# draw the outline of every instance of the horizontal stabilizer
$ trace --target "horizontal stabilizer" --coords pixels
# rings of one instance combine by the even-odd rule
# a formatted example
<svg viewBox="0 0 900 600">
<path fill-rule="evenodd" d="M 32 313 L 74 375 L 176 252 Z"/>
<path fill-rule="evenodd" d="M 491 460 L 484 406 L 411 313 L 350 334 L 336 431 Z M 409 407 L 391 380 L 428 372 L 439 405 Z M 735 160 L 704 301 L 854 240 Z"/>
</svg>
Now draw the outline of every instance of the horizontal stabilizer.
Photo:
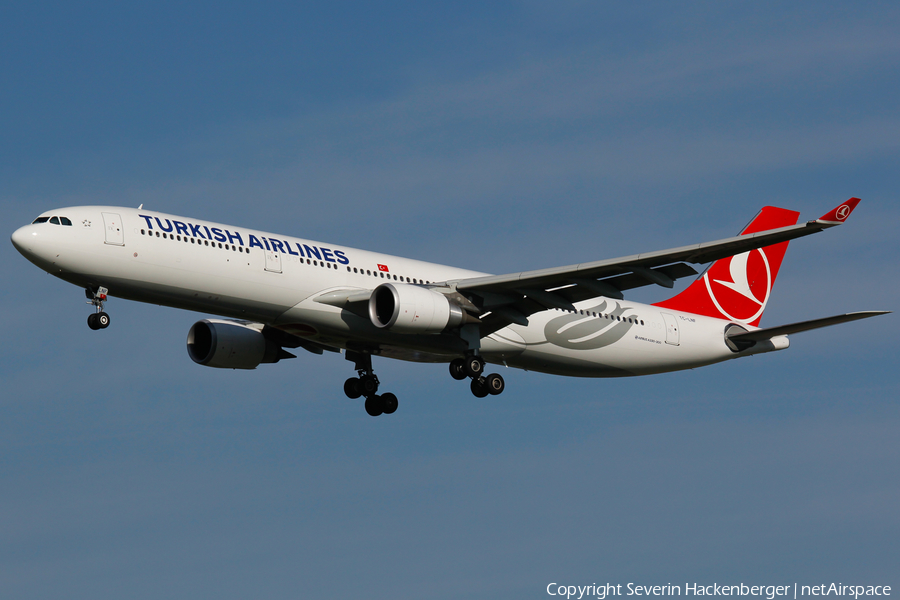
<svg viewBox="0 0 900 600">
<path fill-rule="evenodd" d="M 892 311 L 860 311 L 855 312 L 774 327 L 739 333 L 727 335 L 728 339 L 738 341 L 762 341 L 770 339 L 776 336 L 786 335 L 834 325 L 890 313 Z"/>
</svg>

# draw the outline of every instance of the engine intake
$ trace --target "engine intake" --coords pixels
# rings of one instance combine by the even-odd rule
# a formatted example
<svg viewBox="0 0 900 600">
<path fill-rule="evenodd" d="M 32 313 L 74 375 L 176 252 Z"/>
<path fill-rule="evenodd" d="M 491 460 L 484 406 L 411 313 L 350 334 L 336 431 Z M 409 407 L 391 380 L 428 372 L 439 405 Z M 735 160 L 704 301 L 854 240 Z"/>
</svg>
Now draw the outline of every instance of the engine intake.
<svg viewBox="0 0 900 600">
<path fill-rule="evenodd" d="M 187 339 L 187 348 L 190 358 L 200 365 L 218 368 L 243 369 L 254 369 L 261 363 L 273 363 L 285 356 L 293 356 L 281 350 L 281 346 L 266 338 L 260 330 L 249 324 L 225 320 L 205 319 L 194 324 L 189 331 Z"/>
<path fill-rule="evenodd" d="M 468 322 L 478 322 L 458 306 L 450 302 L 446 296 L 428 289 L 412 285 L 384 283 L 374 290 L 369 300 L 369 314 L 371 322 L 377 327 L 400 333 L 439 333 L 447 329 L 459 326 Z"/>
</svg>

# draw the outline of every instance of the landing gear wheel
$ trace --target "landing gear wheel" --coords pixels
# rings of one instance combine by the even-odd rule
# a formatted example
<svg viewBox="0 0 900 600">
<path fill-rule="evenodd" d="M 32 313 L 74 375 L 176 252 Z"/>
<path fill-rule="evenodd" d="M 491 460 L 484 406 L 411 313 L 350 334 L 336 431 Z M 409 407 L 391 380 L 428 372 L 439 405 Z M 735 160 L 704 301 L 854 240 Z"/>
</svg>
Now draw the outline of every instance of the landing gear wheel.
<svg viewBox="0 0 900 600">
<path fill-rule="evenodd" d="M 466 362 L 463 358 L 459 358 L 452 360 L 449 366 L 450 373 L 454 380 L 461 380 L 466 379 L 467 375 L 465 368 Z"/>
<path fill-rule="evenodd" d="M 362 395 L 368 397 L 375 395 L 378 389 L 378 379 L 373 375 L 364 375 L 359 378 Z"/>
<path fill-rule="evenodd" d="M 87 321 L 89 328 L 93 330 L 97 330 L 101 328 L 100 324 L 98 322 L 98 317 L 97 313 L 92 313 L 88 316 Z"/>
<path fill-rule="evenodd" d="M 481 398 L 488 397 L 489 391 L 485 382 L 485 378 L 481 377 L 473 378 L 471 385 L 471 390 L 474 396 Z"/>
<path fill-rule="evenodd" d="M 485 367 L 485 362 L 478 356 L 470 356 L 465 359 L 464 368 L 465 372 L 468 377 L 476 378 L 480 377 Z"/>
<path fill-rule="evenodd" d="M 361 383 L 359 378 L 351 377 L 345 381 L 344 386 L 344 392 L 348 398 L 353 399 L 359 398 L 362 394 L 362 390 Z"/>
<path fill-rule="evenodd" d="M 484 378 L 485 383 L 484 385 L 490 395 L 499 395 L 505 390 L 505 383 L 502 377 L 498 374 L 494 373 L 489 375 Z"/>
<path fill-rule="evenodd" d="M 381 399 L 383 414 L 390 414 L 394 413 L 397 409 L 398 405 L 398 400 L 396 396 L 392 393 L 386 393 L 381 396 Z"/>
<path fill-rule="evenodd" d="M 375 417 L 381 415 L 384 411 L 384 409 L 381 396 L 376 395 L 368 396 L 365 402 L 365 411 L 371 416 Z"/>
<path fill-rule="evenodd" d="M 108 314 L 104 312 L 96 313 L 96 322 L 100 329 L 104 329 L 108 327 L 110 323 L 110 318 Z"/>
</svg>

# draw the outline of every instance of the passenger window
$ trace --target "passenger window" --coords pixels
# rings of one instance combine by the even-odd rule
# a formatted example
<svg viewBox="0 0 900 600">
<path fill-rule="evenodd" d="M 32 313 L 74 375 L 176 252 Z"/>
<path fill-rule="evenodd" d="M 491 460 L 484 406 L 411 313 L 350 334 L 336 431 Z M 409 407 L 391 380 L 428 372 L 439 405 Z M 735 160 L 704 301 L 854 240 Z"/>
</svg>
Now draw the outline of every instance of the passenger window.
<svg viewBox="0 0 900 600">
<path fill-rule="evenodd" d="M 53 216 L 50 220 L 49 222 L 52 224 L 60 225 L 58 224 L 60 224 L 59 220 L 57 216 Z"/>
<path fill-rule="evenodd" d="M 38 218 L 34 220 L 32 224 L 47 223 L 45 222 L 49 221 L 49 217 L 38 217 Z"/>
<path fill-rule="evenodd" d="M 72 226 L 72 223 L 68 218 L 64 217 L 60 217 L 60 221 L 62 225 L 67 226 Z"/>
</svg>

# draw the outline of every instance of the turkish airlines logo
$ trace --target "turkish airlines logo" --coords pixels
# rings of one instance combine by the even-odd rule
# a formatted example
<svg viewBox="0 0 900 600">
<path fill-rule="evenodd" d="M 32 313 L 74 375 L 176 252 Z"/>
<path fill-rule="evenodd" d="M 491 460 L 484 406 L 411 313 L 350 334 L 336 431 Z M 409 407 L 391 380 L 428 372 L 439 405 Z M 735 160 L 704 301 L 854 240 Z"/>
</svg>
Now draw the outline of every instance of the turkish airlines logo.
<svg viewBox="0 0 900 600">
<path fill-rule="evenodd" d="M 756 321 L 762 314 L 770 296 L 772 285 L 771 269 L 763 248 L 732 256 L 729 260 L 718 260 L 703 277 L 710 297 L 715 306 L 723 316 L 733 321 L 748 323 Z"/>
<path fill-rule="evenodd" d="M 840 221 L 844 221 L 849 215 L 851 211 L 850 207 L 845 204 L 835 210 L 836 219 Z"/>
</svg>

